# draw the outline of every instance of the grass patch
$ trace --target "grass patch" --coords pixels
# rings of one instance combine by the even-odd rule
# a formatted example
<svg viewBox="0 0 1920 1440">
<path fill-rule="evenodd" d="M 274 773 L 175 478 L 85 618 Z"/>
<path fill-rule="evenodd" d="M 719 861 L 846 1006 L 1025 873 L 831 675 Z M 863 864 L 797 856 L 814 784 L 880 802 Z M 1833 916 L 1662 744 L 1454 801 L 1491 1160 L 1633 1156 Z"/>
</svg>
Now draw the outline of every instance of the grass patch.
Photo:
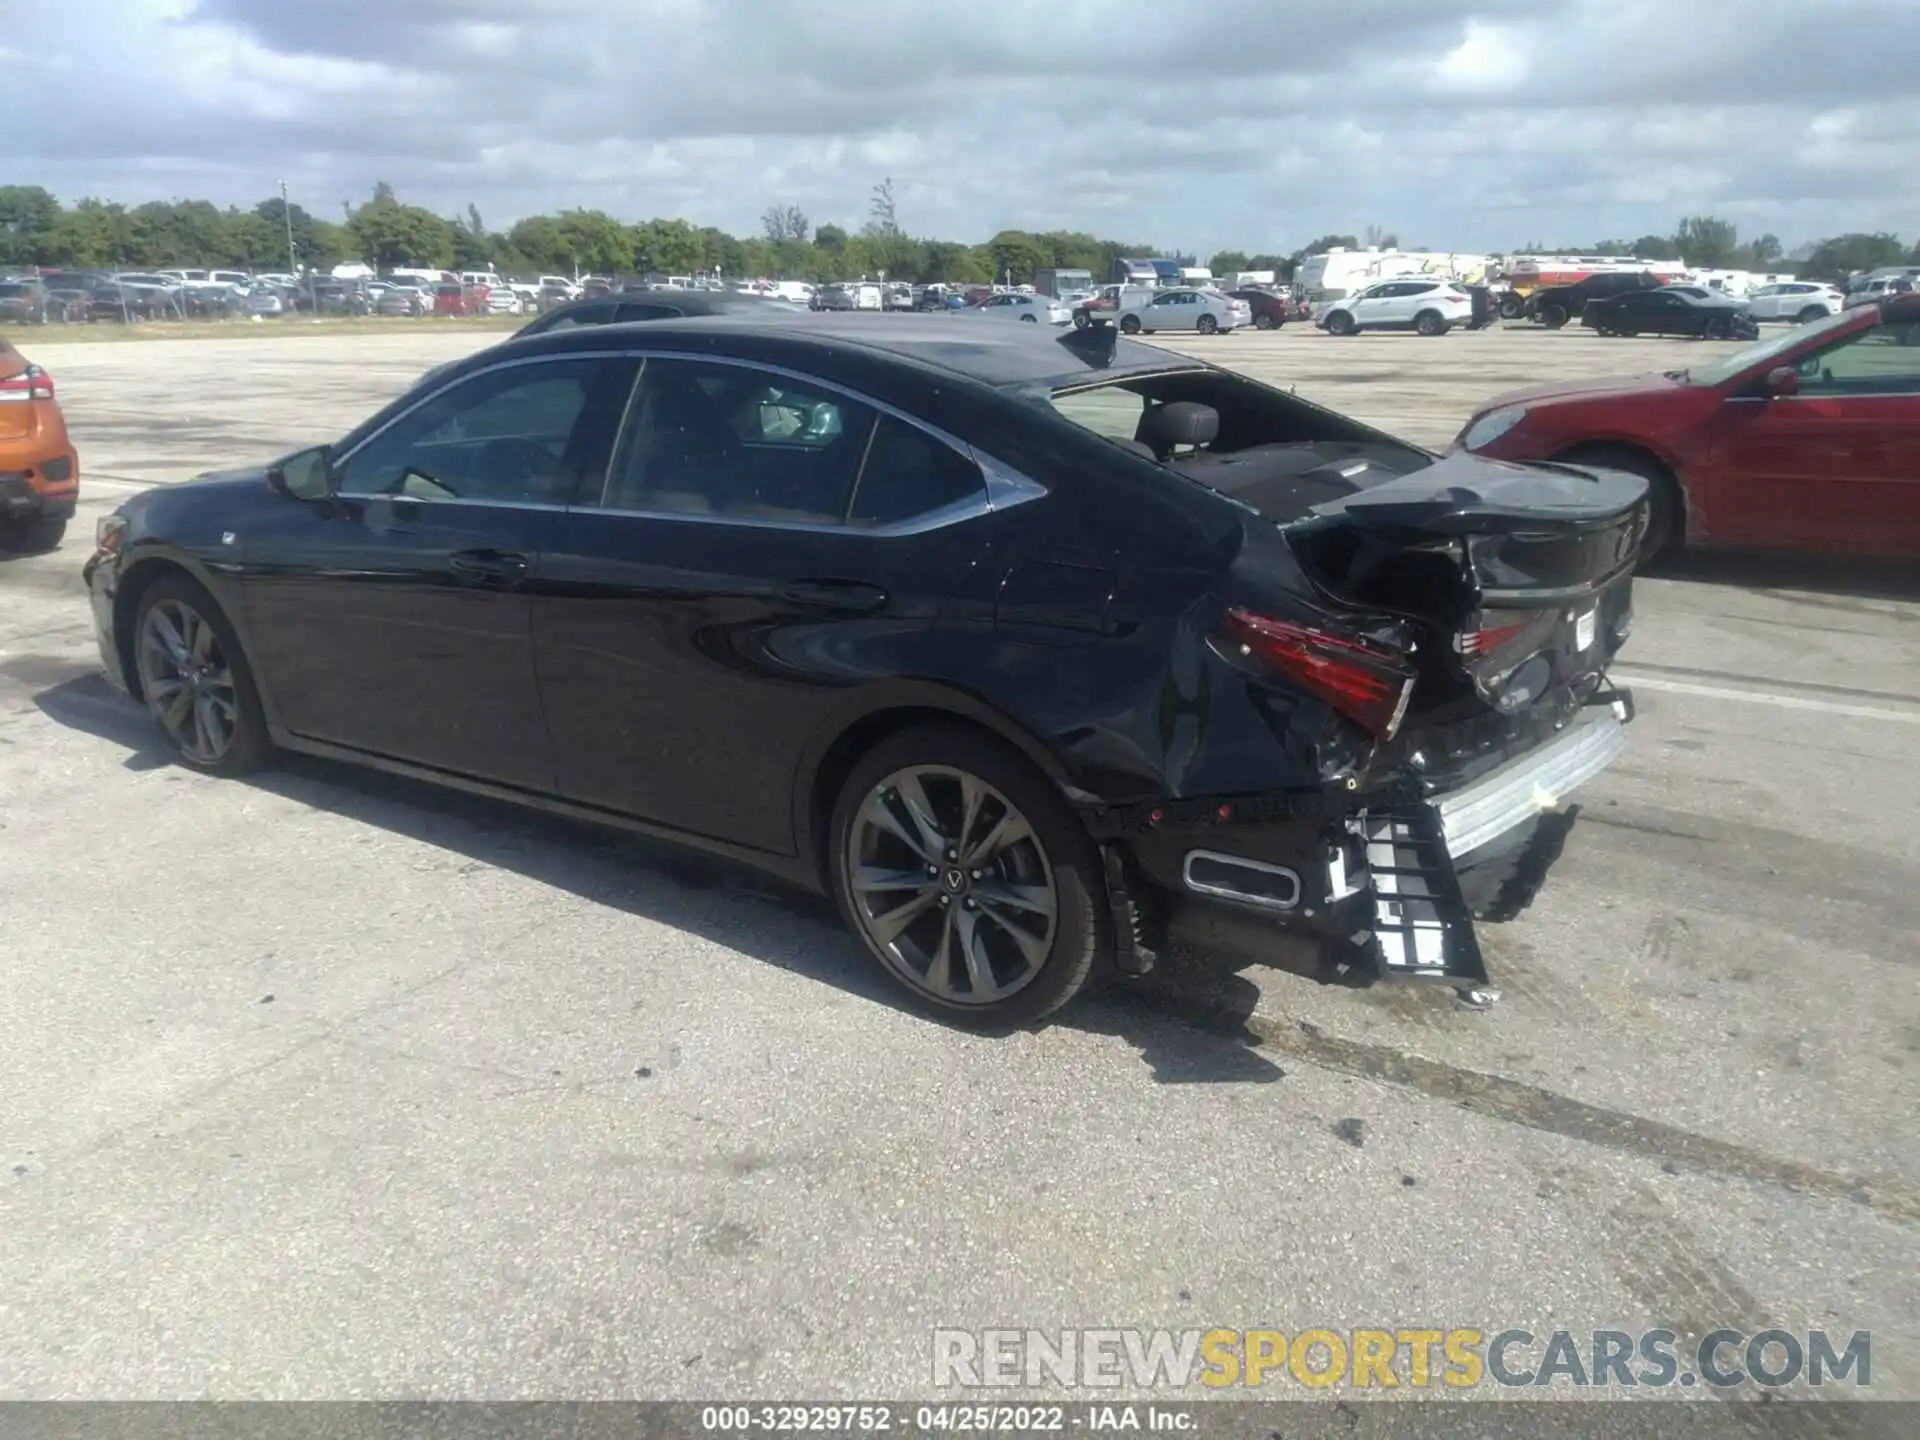
<svg viewBox="0 0 1920 1440">
<path fill-rule="evenodd" d="M 21 350 L 70 343 L 135 343 L 164 340 L 239 341 L 342 334 L 417 335 L 436 333 L 512 333 L 530 321 L 531 316 L 492 315 L 481 317 L 387 317 L 263 318 L 258 324 L 247 320 L 185 322 L 89 323 L 56 323 L 44 325 L 0 325 L 0 337 Z"/>
</svg>

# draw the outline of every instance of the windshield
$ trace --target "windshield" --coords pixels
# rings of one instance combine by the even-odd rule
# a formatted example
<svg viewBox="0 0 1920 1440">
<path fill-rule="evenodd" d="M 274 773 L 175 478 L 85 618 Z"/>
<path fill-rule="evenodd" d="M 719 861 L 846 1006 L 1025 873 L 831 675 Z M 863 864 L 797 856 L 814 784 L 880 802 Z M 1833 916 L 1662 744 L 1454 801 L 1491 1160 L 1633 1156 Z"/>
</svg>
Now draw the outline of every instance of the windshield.
<svg viewBox="0 0 1920 1440">
<path fill-rule="evenodd" d="M 1708 386 L 1723 384 L 1747 370 L 1755 368 L 1795 347 L 1812 337 L 1839 330 L 1855 323 L 1858 312 L 1843 312 L 1811 325 L 1792 328 L 1777 336 L 1755 343 L 1714 361 L 1674 373 L 1676 377 L 1695 385 Z"/>
</svg>

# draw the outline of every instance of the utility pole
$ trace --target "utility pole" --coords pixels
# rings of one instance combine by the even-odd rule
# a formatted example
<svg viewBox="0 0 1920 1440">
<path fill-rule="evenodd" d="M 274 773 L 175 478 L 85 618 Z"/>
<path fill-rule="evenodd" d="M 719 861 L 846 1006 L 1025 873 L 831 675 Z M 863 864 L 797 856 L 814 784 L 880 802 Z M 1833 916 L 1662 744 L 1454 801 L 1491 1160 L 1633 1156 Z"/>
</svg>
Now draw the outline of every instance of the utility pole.
<svg viewBox="0 0 1920 1440">
<path fill-rule="evenodd" d="M 297 281 L 300 275 L 291 220 L 288 183 L 282 179 L 279 186 L 283 205 L 283 213 L 289 262 L 289 274 Z"/>
</svg>

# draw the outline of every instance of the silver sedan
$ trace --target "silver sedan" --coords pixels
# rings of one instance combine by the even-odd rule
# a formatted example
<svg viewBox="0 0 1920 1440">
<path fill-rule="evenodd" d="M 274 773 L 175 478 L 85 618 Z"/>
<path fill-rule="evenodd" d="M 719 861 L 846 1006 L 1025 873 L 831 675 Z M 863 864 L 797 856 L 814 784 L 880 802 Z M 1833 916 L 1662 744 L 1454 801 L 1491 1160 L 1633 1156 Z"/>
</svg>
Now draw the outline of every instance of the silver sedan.
<svg viewBox="0 0 1920 1440">
<path fill-rule="evenodd" d="M 991 318 L 1065 326 L 1071 323 L 1071 310 L 1065 303 L 1044 295 L 1012 292 L 993 295 L 980 305 L 972 308 L 971 313 Z"/>
<path fill-rule="evenodd" d="M 1125 333 L 1164 331 L 1193 331 L 1203 334 L 1225 332 L 1251 325 L 1251 305 L 1221 292 L 1188 287 L 1161 290 L 1143 303 L 1129 305 L 1124 295 L 1120 326 Z"/>
</svg>

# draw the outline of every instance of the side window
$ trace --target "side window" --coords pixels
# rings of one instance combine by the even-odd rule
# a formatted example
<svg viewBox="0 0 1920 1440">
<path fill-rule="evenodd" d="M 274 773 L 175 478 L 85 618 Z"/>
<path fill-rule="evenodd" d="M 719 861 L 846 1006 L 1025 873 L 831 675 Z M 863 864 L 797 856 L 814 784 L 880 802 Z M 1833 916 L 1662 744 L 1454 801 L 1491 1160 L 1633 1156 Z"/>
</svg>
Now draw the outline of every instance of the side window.
<svg viewBox="0 0 1920 1440">
<path fill-rule="evenodd" d="M 471 500 L 507 503 L 565 504 L 569 499 L 579 459 L 571 446 L 598 383 L 604 379 L 616 389 L 620 371 L 632 372 L 623 361 L 575 360 L 503 367 L 457 381 L 374 436 L 345 463 L 340 493 L 352 496 L 389 496 L 426 500 Z"/>
<path fill-rule="evenodd" d="M 1920 392 L 1920 322 L 1879 324 L 1799 362 L 1800 394 L 1842 396 L 1907 395 Z"/>
<path fill-rule="evenodd" d="M 862 467 L 848 518 L 853 524 L 884 525 L 902 521 L 984 496 L 984 480 L 974 461 L 929 434 L 894 417 L 882 415 Z"/>
<path fill-rule="evenodd" d="M 544 328 L 548 330 L 562 330 L 581 326 L 600 325 L 612 323 L 616 309 L 611 303 L 595 303 L 581 306 L 556 314 L 552 322 Z"/>
<path fill-rule="evenodd" d="M 631 411 L 629 426 L 616 451 L 602 503 L 612 509 L 810 524 L 842 524 L 877 417 L 872 409 L 841 394 L 756 368 L 699 361 L 654 359 L 646 363 Z"/>
</svg>

